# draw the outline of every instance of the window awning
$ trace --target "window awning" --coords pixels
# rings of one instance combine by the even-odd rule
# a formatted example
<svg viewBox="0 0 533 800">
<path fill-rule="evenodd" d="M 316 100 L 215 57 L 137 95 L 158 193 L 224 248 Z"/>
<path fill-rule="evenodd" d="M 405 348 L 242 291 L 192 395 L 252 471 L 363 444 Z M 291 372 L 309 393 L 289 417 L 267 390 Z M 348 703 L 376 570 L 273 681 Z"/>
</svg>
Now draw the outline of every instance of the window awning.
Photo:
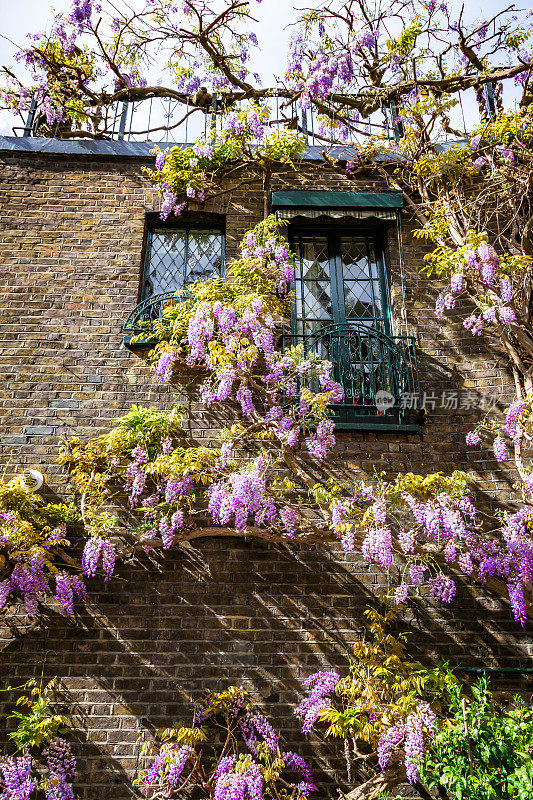
<svg viewBox="0 0 533 800">
<path fill-rule="evenodd" d="M 272 193 L 272 207 L 278 217 L 285 218 L 291 218 L 301 216 L 314 218 L 327 217 L 339 218 L 348 216 L 360 219 L 371 217 L 390 220 L 395 220 L 399 209 L 403 207 L 403 197 L 401 192 L 359 192 L 316 190 L 298 191 L 276 191 Z"/>
</svg>

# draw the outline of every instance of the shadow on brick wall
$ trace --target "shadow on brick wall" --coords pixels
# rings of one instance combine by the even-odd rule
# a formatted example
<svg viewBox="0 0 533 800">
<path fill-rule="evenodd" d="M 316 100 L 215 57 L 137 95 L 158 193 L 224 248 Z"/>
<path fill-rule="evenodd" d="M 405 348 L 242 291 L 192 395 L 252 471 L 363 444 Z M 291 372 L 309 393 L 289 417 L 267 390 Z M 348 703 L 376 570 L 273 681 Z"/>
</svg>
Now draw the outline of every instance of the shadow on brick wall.
<svg viewBox="0 0 533 800">
<path fill-rule="evenodd" d="M 241 684 L 250 690 L 291 744 L 310 757 L 324 797 L 336 794 L 330 776 L 346 774 L 337 750 L 314 739 L 305 742 L 298 733 L 293 711 L 302 681 L 315 670 L 328 666 L 343 671 L 351 644 L 360 637 L 364 607 L 378 603 L 377 596 L 387 589 L 385 578 L 355 560 L 346 561 L 341 553 L 317 547 L 295 550 L 284 547 L 210 540 L 185 550 L 177 548 L 153 565 L 148 560 L 120 566 L 116 578 L 107 584 L 94 580 L 92 601 L 72 622 L 49 610 L 39 625 L 4 632 L 2 663 L 10 684 L 17 685 L 38 673 L 46 652 L 45 674 L 58 676 L 73 706 L 80 732 L 75 749 L 82 761 L 79 785 L 83 797 L 93 799 L 132 797 L 131 781 L 144 762 L 139 759 L 140 739 L 150 738 L 156 729 L 176 722 L 191 723 L 191 703 L 206 689 L 224 688 L 230 684 Z M 530 648 L 528 634 L 510 622 L 508 608 L 489 592 L 475 597 L 459 584 L 457 601 L 449 609 L 425 604 L 411 606 L 403 624 L 409 635 L 409 655 L 431 665 L 447 660 L 453 665 L 523 665 Z"/>
</svg>

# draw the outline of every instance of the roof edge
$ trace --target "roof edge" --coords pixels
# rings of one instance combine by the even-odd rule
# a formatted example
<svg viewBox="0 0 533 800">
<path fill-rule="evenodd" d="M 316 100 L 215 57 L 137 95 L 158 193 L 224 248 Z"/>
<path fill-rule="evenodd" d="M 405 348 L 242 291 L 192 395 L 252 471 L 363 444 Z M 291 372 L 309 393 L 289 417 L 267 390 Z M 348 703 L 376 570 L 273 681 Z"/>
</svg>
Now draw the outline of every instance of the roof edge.
<svg viewBox="0 0 533 800">
<path fill-rule="evenodd" d="M 150 159 L 154 156 L 149 152 L 156 146 L 165 151 L 173 146 L 188 147 L 193 143 L 153 142 L 135 142 L 124 140 L 66 139 L 58 139 L 39 137 L 0 136 L 0 153 L 22 153 L 30 155 L 55 155 L 93 157 L 123 157 L 141 159 Z M 305 151 L 299 156 L 300 160 L 322 161 L 322 155 L 325 149 L 330 158 L 341 161 L 348 161 L 353 159 L 355 154 L 353 148 L 340 146 L 329 148 L 319 145 L 307 146 Z M 390 160 L 391 155 L 382 156 L 384 160 Z"/>
</svg>

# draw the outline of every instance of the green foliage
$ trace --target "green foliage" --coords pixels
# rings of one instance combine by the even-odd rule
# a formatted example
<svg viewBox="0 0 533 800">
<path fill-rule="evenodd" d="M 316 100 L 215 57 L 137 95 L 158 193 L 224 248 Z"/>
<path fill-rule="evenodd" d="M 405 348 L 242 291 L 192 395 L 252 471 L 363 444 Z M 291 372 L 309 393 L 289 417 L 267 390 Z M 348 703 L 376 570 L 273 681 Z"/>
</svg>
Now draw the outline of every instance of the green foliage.
<svg viewBox="0 0 533 800">
<path fill-rule="evenodd" d="M 126 414 L 113 420 L 117 425 L 106 438 L 106 443 L 109 453 L 115 456 L 120 456 L 131 451 L 132 445 L 142 447 L 150 453 L 154 449 L 158 448 L 162 439 L 176 435 L 181 430 L 181 413 L 183 408 L 182 404 L 175 404 L 169 412 L 163 412 L 154 408 L 147 408 L 134 404 Z"/>
<path fill-rule="evenodd" d="M 305 139 L 295 131 L 283 128 L 265 134 L 261 141 L 257 142 L 256 127 L 250 125 L 250 114 L 261 123 L 266 123 L 270 116 L 270 108 L 251 103 L 240 106 L 222 121 L 223 131 L 214 132 L 208 141 L 200 141 L 193 147 L 174 146 L 166 151 L 164 162 L 160 170 L 144 169 L 150 178 L 156 182 L 162 195 L 169 189 L 181 199 L 186 200 L 186 191 L 192 189 L 197 195 L 212 188 L 224 178 L 225 172 L 239 164 L 241 169 L 270 168 L 272 164 L 292 164 L 293 160 L 306 149 Z M 157 145 L 152 152 L 157 154 L 162 152 Z M 233 122 L 231 126 L 226 124 L 230 117 Z"/>
<path fill-rule="evenodd" d="M 306 143 L 304 138 L 298 132 L 283 128 L 275 130 L 267 136 L 262 144 L 258 146 L 254 153 L 254 158 L 259 162 L 265 164 L 271 162 L 278 162 L 282 164 L 291 164 L 297 156 L 303 153 L 306 148 Z"/>
<path fill-rule="evenodd" d="M 480 245 L 488 242 L 488 236 L 485 232 L 477 233 L 473 230 L 469 230 L 466 234 L 464 244 L 459 247 L 440 245 L 433 251 L 425 256 L 426 266 L 422 269 L 429 277 L 433 275 L 448 277 L 457 272 L 468 272 L 466 253 L 477 249 Z M 517 278 L 531 267 L 531 258 L 523 254 L 501 253 L 499 257 L 499 268 L 503 274 Z M 417 238 L 424 238 L 435 239 L 440 237 L 446 225 L 446 207 L 441 203 L 435 207 L 435 212 L 424 227 L 413 232 Z M 485 294 L 489 295 L 492 291 L 485 286 Z M 493 292 L 494 297 L 492 304 L 496 301 L 497 295 Z"/>
<path fill-rule="evenodd" d="M 473 164 L 471 151 L 469 147 L 462 144 L 456 144 L 440 152 L 426 152 L 419 155 L 413 163 L 413 175 L 418 179 L 423 179 L 426 186 L 432 186 L 445 181 L 451 186 L 461 180 L 468 179 L 472 180 L 479 173 Z"/>
<path fill-rule="evenodd" d="M 447 724 L 441 728 L 432 745 L 431 751 L 425 759 L 421 768 L 422 779 L 430 788 L 440 785 L 444 786 L 451 800 L 530 800 L 533 784 L 533 710 L 517 696 L 509 706 L 495 701 L 485 678 L 481 678 L 472 688 L 472 698 L 467 702 L 458 686 L 451 686 L 449 703 L 450 713 Z"/>
<path fill-rule="evenodd" d="M 176 403 L 169 411 L 163 412 L 156 409 L 135 405 L 124 415 L 113 420 L 115 424 L 110 432 L 94 439 L 83 442 L 76 436 L 61 445 L 58 462 L 68 467 L 70 480 L 77 493 L 83 497 L 85 522 L 90 521 L 93 535 L 99 532 L 105 536 L 113 526 L 112 519 L 109 515 L 96 513 L 101 506 L 106 503 L 117 489 L 116 480 L 124 476 L 126 462 L 134 448 L 140 447 L 146 450 L 150 457 L 156 458 L 160 451 L 163 439 L 178 437 L 181 431 L 181 418 L 182 406 Z"/>
<path fill-rule="evenodd" d="M 474 482 L 473 476 L 462 471 L 456 470 L 449 476 L 439 472 L 423 476 L 412 473 L 398 474 L 392 483 L 387 485 L 387 491 L 390 498 L 394 500 L 403 507 L 404 501 L 404 494 L 408 493 L 420 501 L 425 502 L 445 492 L 449 497 L 456 498 L 463 497 L 469 488 Z"/>
<path fill-rule="evenodd" d="M 69 545 L 66 526 L 79 522 L 80 514 L 74 506 L 61 503 L 48 504 L 36 493 L 30 491 L 25 485 L 23 476 L 19 475 L 4 483 L 0 483 L 0 580 L 4 570 L 8 570 L 15 562 L 29 563 L 35 557 L 42 558 L 49 575 L 55 575 L 58 570 L 54 548 Z"/>
<path fill-rule="evenodd" d="M 472 137 L 481 135 L 481 149 L 485 153 L 500 145 L 519 145 L 528 149 L 533 141 L 533 119 L 530 114 L 521 110 L 512 112 L 506 110 L 499 113 L 496 119 L 478 126 L 472 133 Z M 526 153 L 519 151 L 519 156 L 524 157 Z"/>
<path fill-rule="evenodd" d="M 397 612 L 390 610 L 383 614 L 374 609 L 368 609 L 364 612 L 367 619 L 366 632 L 361 641 L 354 645 L 349 661 L 349 674 L 336 685 L 334 703 L 320 712 L 319 720 L 327 724 L 324 735 L 352 739 L 354 743 L 363 742 L 375 749 L 381 736 L 392 725 L 399 721 L 404 721 L 409 714 L 416 711 L 421 702 L 428 703 L 436 714 L 441 714 L 446 691 L 456 680 L 449 672 L 441 668 L 428 669 L 418 662 L 409 661 L 406 657 L 407 640 L 404 634 L 393 635 L 389 629 L 397 619 Z"/>
<path fill-rule="evenodd" d="M 423 29 L 422 23 L 419 17 L 415 16 L 409 25 L 404 27 L 397 37 L 389 39 L 384 43 L 388 51 L 387 55 L 389 60 L 394 56 L 404 59 L 408 57 L 413 51 L 416 45 L 418 37 Z"/>
<path fill-rule="evenodd" d="M 37 45 L 38 60 L 47 74 L 47 89 L 54 107 L 63 109 L 65 120 L 80 127 L 90 117 L 96 118 L 88 110 L 86 106 L 82 84 L 93 80 L 97 73 L 94 54 L 85 46 L 77 47 L 70 53 L 66 52 L 61 42 L 47 36 L 41 38 Z"/>
<path fill-rule="evenodd" d="M 24 751 L 33 748 L 40 748 L 47 744 L 58 734 L 64 732 L 67 721 L 65 717 L 54 712 L 54 705 L 53 694 L 58 685 L 58 679 L 54 678 L 44 685 L 41 677 L 40 681 L 31 679 L 17 689 L 23 689 L 24 694 L 17 699 L 16 706 L 25 710 L 14 711 L 7 717 L 18 721 L 16 729 L 8 734 L 19 750 Z M 9 686 L 6 690 L 11 690 L 14 688 Z"/>
</svg>

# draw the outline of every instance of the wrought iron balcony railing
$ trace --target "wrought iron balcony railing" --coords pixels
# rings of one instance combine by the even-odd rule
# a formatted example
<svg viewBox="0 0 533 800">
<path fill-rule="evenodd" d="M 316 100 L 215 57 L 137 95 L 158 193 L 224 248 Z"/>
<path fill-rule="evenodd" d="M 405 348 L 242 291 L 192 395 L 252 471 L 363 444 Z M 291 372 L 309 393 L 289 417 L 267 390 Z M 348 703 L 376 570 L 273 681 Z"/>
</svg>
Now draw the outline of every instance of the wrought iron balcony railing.
<svg viewBox="0 0 533 800">
<path fill-rule="evenodd" d="M 411 411 L 419 407 L 420 388 L 414 336 L 391 336 L 360 323 L 348 322 L 343 324 L 330 324 L 308 335 L 283 332 L 281 336 L 281 347 L 284 351 L 292 346 L 302 344 L 306 354 L 313 353 L 332 362 L 334 379 L 342 384 L 345 394 L 344 401 L 335 406 L 334 419 L 337 427 L 342 428 L 417 430 L 420 419 Z M 153 347 L 157 342 L 153 321 L 164 321 L 164 310 L 189 299 L 188 293 L 168 291 L 143 300 L 129 315 L 124 326 L 124 344 L 131 349 Z"/>
<path fill-rule="evenodd" d="M 165 309 L 190 299 L 188 293 L 183 291 L 178 294 L 173 290 L 152 296 L 146 299 L 136 306 L 134 310 L 129 314 L 123 327 L 123 332 L 127 335 L 123 338 L 125 346 L 131 349 L 148 347 L 157 343 L 153 324 L 155 320 L 164 321 L 163 314 Z"/>
<path fill-rule="evenodd" d="M 93 139 L 174 144 L 194 143 L 199 138 L 205 138 L 221 130 L 224 114 L 242 108 L 246 101 L 232 101 L 230 105 L 224 95 L 210 95 L 204 107 L 196 106 L 186 93 L 177 98 L 155 97 L 131 101 L 120 101 L 102 109 L 96 130 L 91 122 L 84 125 L 86 135 Z M 299 107 L 296 100 L 288 101 L 282 88 L 279 94 L 275 93 L 268 99 L 269 118 L 268 127 L 274 130 L 287 127 L 299 131 L 309 145 L 322 146 L 329 141 L 327 130 L 322 132 L 320 115 L 312 108 L 306 110 Z M 29 137 L 40 136 L 55 138 L 71 138 L 75 125 L 71 122 L 48 125 L 44 112 L 33 95 L 25 126 L 15 125 L 12 130 L 15 136 Z M 398 126 L 395 120 L 397 113 L 394 108 L 384 108 L 373 113 L 353 129 L 354 142 L 364 142 L 370 134 L 392 140 L 397 134 Z"/>
<path fill-rule="evenodd" d="M 409 336 L 391 336 L 360 323 L 349 322 L 342 324 L 330 324 L 309 335 L 282 333 L 282 347 L 285 351 L 291 346 L 302 344 L 306 353 L 314 353 L 333 363 L 333 377 L 344 387 L 345 397 L 343 402 L 335 406 L 334 418 L 336 427 L 370 429 L 386 427 L 390 429 L 417 430 L 420 419 L 409 410 L 418 407 L 417 401 L 420 393 L 419 380 L 414 338 Z"/>
</svg>

